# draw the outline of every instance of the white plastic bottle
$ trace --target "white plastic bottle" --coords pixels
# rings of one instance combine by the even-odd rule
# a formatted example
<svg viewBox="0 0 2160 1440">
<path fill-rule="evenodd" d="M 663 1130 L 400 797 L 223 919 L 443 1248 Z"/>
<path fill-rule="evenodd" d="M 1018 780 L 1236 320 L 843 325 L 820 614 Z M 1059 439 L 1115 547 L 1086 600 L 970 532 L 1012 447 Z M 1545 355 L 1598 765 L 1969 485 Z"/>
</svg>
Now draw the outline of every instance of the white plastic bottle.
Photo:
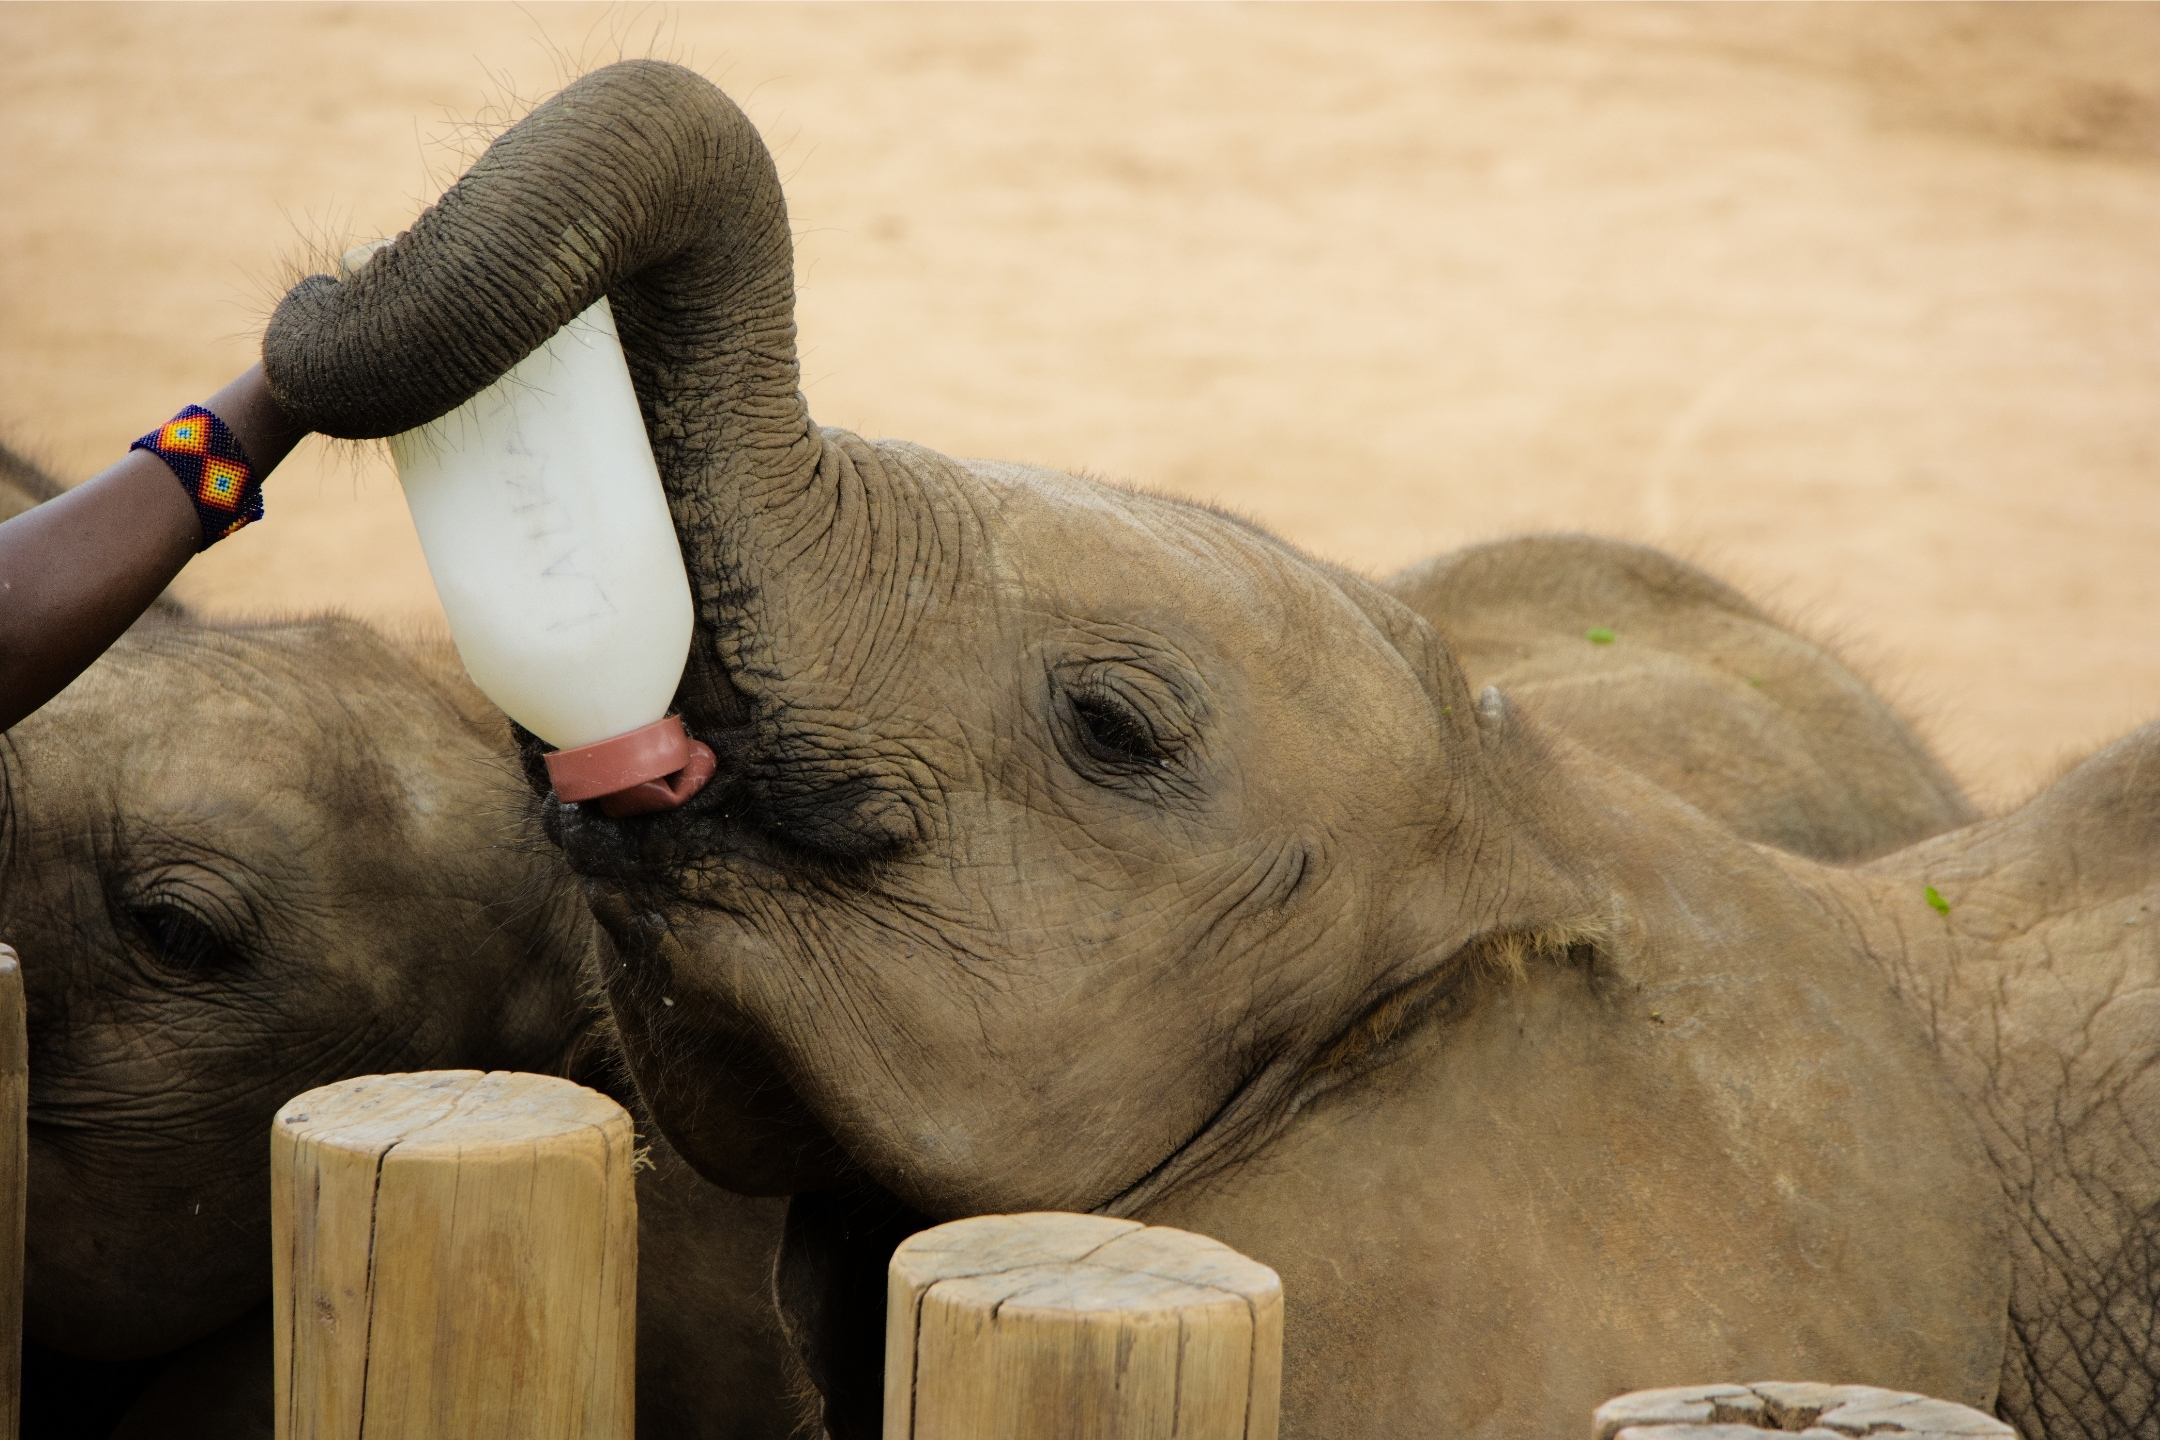
<svg viewBox="0 0 2160 1440">
<path fill-rule="evenodd" d="M 495 383 L 435 422 L 390 438 L 390 449 L 458 654 L 475 684 L 515 721 L 558 749 L 546 758 L 559 799 L 600 802 L 610 814 L 631 814 L 678 805 L 710 776 L 713 757 L 666 712 L 685 668 L 694 614 L 682 558 L 608 303 L 603 297 Z"/>
</svg>

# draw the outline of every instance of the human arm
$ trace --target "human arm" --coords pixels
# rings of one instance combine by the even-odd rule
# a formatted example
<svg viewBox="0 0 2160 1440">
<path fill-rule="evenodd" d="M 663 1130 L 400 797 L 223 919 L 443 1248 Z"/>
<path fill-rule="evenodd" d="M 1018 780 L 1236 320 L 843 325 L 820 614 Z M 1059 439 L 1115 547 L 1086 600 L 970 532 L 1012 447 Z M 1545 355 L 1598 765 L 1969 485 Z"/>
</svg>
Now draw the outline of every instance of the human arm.
<svg viewBox="0 0 2160 1440">
<path fill-rule="evenodd" d="M 166 462 L 147 449 L 134 449 L 88 481 L 0 525 L 0 731 L 33 712 L 91 664 L 154 602 L 202 544 L 203 528 L 187 491 Z M 258 480 L 283 459 L 303 433 L 278 409 L 257 363 L 203 402 L 237 437 Z"/>
</svg>

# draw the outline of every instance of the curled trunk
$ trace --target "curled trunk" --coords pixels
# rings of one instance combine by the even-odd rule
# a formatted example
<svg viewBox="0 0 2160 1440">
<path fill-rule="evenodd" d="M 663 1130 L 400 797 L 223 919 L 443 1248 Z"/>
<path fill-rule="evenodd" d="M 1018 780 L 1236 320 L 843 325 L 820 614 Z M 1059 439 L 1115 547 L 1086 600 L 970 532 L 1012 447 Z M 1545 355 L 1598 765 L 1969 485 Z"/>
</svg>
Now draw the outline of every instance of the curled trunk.
<svg viewBox="0 0 2160 1440">
<path fill-rule="evenodd" d="M 675 65 L 632 60 L 585 75 L 508 130 L 442 199 L 347 282 L 319 274 L 300 282 L 279 305 L 264 340 L 265 367 L 278 400 L 307 427 L 348 439 L 390 435 L 438 418 L 489 385 L 602 295 L 609 297 L 691 576 L 701 636 L 686 679 L 685 708 L 723 725 L 741 719 L 740 699 L 725 674 L 758 667 L 739 652 L 772 621 L 750 613 L 775 565 L 762 553 L 836 531 L 851 468 L 835 462 L 798 389 L 791 243 L 784 201 L 769 152 L 742 111 L 705 80 Z"/>
</svg>

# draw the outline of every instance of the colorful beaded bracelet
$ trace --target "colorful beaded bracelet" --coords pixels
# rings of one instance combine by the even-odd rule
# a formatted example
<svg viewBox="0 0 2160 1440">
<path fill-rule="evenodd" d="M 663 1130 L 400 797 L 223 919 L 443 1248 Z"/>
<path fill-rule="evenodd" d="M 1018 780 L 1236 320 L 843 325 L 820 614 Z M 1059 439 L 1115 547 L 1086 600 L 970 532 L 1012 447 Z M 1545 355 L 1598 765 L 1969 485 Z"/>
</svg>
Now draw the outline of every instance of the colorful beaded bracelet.
<svg viewBox="0 0 2160 1440">
<path fill-rule="evenodd" d="M 203 536 L 198 553 L 264 515 L 260 481 L 233 431 L 217 416 L 200 405 L 189 405 L 158 429 L 134 441 L 129 450 L 146 449 L 159 457 L 173 472 L 190 495 L 198 516 Z"/>
</svg>

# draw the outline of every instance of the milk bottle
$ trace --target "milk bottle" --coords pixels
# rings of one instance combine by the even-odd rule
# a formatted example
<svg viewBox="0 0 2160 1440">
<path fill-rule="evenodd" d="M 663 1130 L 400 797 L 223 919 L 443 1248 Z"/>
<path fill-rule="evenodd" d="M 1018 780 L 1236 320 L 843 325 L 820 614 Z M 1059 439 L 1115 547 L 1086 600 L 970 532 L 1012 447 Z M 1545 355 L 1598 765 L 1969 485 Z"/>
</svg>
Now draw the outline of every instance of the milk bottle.
<svg viewBox="0 0 2160 1440">
<path fill-rule="evenodd" d="M 680 805 L 711 776 L 714 758 L 666 711 L 685 667 L 692 626 L 692 604 L 682 558 L 609 306 L 604 296 L 496 382 L 435 422 L 390 438 L 391 452 L 458 654 L 475 684 L 504 712 L 557 750 L 545 757 L 558 799 L 597 803 L 611 815 L 635 814 Z"/>
</svg>

